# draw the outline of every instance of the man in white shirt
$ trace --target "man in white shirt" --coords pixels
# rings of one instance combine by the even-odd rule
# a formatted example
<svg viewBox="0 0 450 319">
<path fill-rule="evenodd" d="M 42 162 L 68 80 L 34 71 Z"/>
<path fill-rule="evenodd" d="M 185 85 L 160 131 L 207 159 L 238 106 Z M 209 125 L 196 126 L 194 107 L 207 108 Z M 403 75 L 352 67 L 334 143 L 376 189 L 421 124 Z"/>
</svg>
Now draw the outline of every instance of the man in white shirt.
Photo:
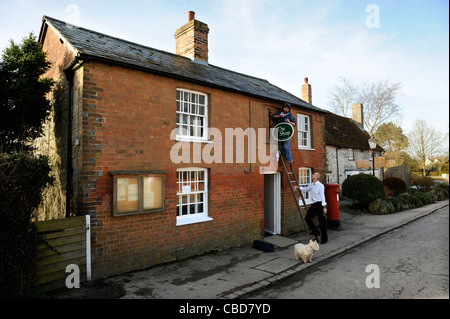
<svg viewBox="0 0 450 319">
<path fill-rule="evenodd" d="M 313 203 L 310 207 L 305 217 L 306 222 L 310 230 L 310 233 L 316 237 L 316 240 L 320 234 L 321 235 L 321 239 L 320 243 L 323 244 L 327 243 L 328 239 L 327 232 L 327 205 L 325 197 L 325 188 L 323 184 L 319 181 L 320 177 L 320 173 L 313 173 L 312 176 L 312 182 L 309 186 L 305 187 L 294 186 L 294 189 L 299 189 L 304 192 L 311 192 L 311 196 Z M 318 217 L 320 232 L 314 224 L 313 219 L 316 215 Z"/>
</svg>

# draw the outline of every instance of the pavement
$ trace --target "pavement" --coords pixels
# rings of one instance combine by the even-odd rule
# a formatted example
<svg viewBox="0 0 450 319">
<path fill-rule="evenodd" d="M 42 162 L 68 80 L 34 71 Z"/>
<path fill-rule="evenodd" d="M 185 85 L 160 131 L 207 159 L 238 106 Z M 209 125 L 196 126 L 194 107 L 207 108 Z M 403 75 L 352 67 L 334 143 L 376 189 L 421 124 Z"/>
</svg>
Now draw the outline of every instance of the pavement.
<svg viewBox="0 0 450 319">
<path fill-rule="evenodd" d="M 207 254 L 163 265 L 156 266 L 149 269 L 116 276 L 103 280 L 111 287 L 121 287 L 121 298 L 128 299 L 239 299 L 250 297 L 252 293 L 286 279 L 291 276 L 322 263 L 332 258 L 343 254 L 356 247 L 423 217 L 449 205 L 449 199 L 418 208 L 408 210 L 387 215 L 352 215 L 342 212 L 340 216 L 340 228 L 328 230 L 329 241 L 314 254 L 312 262 L 305 264 L 301 261 L 295 261 L 293 246 L 298 242 L 307 243 L 308 239 L 305 232 L 288 236 L 272 235 L 263 240 L 276 246 L 275 252 L 265 252 L 254 248 L 250 245 Z"/>
</svg>

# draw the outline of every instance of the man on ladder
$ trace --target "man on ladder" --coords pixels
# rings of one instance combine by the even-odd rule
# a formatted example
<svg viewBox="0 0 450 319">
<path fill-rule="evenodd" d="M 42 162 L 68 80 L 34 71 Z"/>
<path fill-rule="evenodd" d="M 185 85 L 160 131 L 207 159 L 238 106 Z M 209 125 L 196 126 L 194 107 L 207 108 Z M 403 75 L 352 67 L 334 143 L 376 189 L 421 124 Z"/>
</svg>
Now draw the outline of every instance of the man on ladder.
<svg viewBox="0 0 450 319">
<path fill-rule="evenodd" d="M 294 116 L 290 113 L 291 109 L 291 105 L 289 103 L 285 103 L 283 107 L 281 112 L 276 114 L 272 116 L 275 125 L 284 122 L 286 122 L 290 124 L 294 127 L 296 126 L 296 120 Z M 279 142 L 279 148 L 282 154 L 286 159 L 286 164 L 292 164 L 293 162 L 290 149 L 290 139 L 287 140 L 282 142 Z"/>
</svg>

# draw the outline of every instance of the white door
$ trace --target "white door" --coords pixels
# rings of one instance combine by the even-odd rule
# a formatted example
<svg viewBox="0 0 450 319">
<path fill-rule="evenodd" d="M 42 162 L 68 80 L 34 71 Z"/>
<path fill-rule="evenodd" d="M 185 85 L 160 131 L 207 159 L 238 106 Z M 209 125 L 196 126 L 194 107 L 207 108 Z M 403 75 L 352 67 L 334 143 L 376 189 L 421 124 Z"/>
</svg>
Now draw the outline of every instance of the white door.
<svg viewBox="0 0 450 319">
<path fill-rule="evenodd" d="M 264 174 L 264 208 L 265 216 L 264 221 L 265 227 L 265 231 L 271 234 L 281 234 L 281 173 L 275 173 L 273 174 Z"/>
</svg>

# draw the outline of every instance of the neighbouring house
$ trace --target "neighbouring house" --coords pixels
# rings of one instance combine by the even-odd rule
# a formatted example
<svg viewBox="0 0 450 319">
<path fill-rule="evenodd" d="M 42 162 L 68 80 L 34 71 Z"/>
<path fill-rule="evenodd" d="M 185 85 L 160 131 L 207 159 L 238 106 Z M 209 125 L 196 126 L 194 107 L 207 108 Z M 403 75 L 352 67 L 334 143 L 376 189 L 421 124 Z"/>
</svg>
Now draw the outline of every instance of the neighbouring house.
<svg viewBox="0 0 450 319">
<path fill-rule="evenodd" d="M 364 122 L 363 111 L 363 105 L 359 103 L 352 105 L 352 118 L 349 118 L 330 113 L 325 114 L 325 132 L 326 154 L 326 171 L 328 183 L 336 183 L 341 185 L 347 177 L 361 173 L 373 175 L 373 166 L 375 163 L 375 176 L 383 180 L 383 171 L 384 161 L 382 156 L 384 152 L 383 148 L 377 145 L 373 152 L 368 143 L 370 136 L 368 132 L 363 129 Z"/>
<path fill-rule="evenodd" d="M 39 141 L 40 152 L 49 154 L 58 165 L 55 174 L 58 181 L 54 190 L 48 190 L 47 202 L 43 209 L 49 214 L 56 208 L 48 202 L 59 200 L 59 211 L 67 211 L 57 218 L 90 214 L 91 228 L 92 278 L 99 278 L 213 251 L 248 244 L 263 237 L 265 232 L 286 234 L 301 230 L 302 226 L 295 203 L 280 166 L 271 167 L 261 154 L 269 155 L 269 112 L 277 113 L 285 102 L 292 103 L 292 113 L 299 121 L 290 147 L 303 184 L 309 182 L 312 172 L 325 173 L 324 130 L 326 111 L 285 91 L 265 80 L 214 66 L 208 62 L 208 25 L 195 19 L 194 12 L 188 12 L 188 23 L 176 31 L 176 54 L 166 52 L 69 24 L 44 15 L 39 40 L 53 65 L 47 75 L 55 80 L 57 84 L 52 94 L 54 109 L 46 128 L 46 136 Z M 256 153 L 246 152 L 256 147 Z"/>
</svg>

